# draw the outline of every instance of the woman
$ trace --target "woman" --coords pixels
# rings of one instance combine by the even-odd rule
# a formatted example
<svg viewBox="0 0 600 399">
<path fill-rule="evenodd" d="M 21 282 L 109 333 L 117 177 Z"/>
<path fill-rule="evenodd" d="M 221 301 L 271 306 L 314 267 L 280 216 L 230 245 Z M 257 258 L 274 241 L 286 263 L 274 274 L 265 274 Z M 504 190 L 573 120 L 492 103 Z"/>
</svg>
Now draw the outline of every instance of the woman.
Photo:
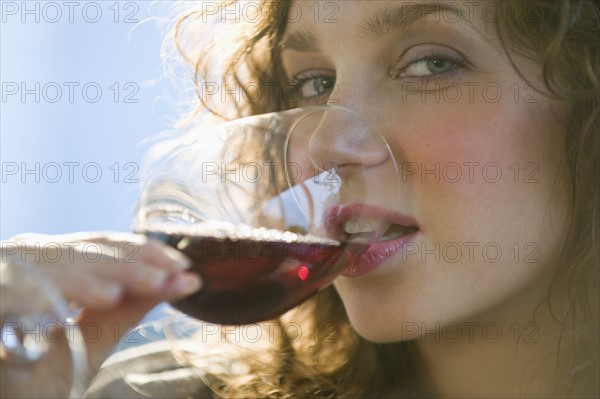
<svg viewBox="0 0 600 399">
<path fill-rule="evenodd" d="M 240 349 L 236 360 L 247 364 L 248 374 L 212 373 L 204 380 L 223 397 L 565 397 L 598 396 L 598 267 L 599 145 L 599 50 L 600 10 L 596 1 L 442 2 L 364 1 L 365 2 L 267 2 L 251 12 L 253 32 L 233 57 L 222 80 L 248 90 L 236 102 L 220 105 L 221 91 L 206 97 L 204 72 L 214 72 L 206 56 L 185 52 L 208 12 L 221 16 L 219 8 L 192 10 L 176 25 L 179 50 L 194 64 L 202 106 L 229 117 L 325 103 L 343 104 L 373 122 L 389 144 L 403 177 L 398 192 L 393 187 L 370 199 L 370 205 L 405 215 L 404 227 L 411 227 L 411 247 L 397 250 L 369 267 L 349 269 L 329 288 L 279 321 L 280 331 L 268 362 L 254 352 Z M 376 171 L 377 165 L 364 158 L 359 143 L 330 135 L 315 145 L 310 157 L 334 162 L 351 175 L 355 167 Z M 155 298 L 150 287 L 143 298 L 119 307 L 119 313 L 141 314 Z M 164 259 L 154 262 L 171 277 L 169 284 L 191 278 Z M 291 320 L 316 333 L 304 339 L 291 339 L 284 327 Z M 105 303 L 109 310 L 84 312 L 83 317 L 112 317 L 119 299 L 117 294 Z M 122 278 L 118 293 L 135 288 Z M 65 293 L 76 300 L 83 299 L 65 287 Z M 190 280 L 189 290 L 198 288 L 198 282 Z M 256 87 L 270 94 L 257 97 Z"/>
</svg>

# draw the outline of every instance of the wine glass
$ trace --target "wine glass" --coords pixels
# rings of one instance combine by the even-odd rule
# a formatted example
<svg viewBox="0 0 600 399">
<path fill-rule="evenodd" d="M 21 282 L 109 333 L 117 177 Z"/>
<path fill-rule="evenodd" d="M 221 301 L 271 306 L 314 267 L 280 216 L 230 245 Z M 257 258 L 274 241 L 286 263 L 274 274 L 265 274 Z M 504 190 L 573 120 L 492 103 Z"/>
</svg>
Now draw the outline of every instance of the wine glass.
<svg viewBox="0 0 600 399">
<path fill-rule="evenodd" d="M 327 105 L 302 108 L 244 118 L 211 127 L 202 126 L 152 149 L 148 158 L 143 189 L 133 230 L 160 240 L 185 253 L 193 262 L 192 270 L 201 276 L 204 286 L 197 292 L 171 305 L 193 318 L 217 324 L 241 325 L 272 319 L 308 299 L 330 283 L 391 226 L 390 222 L 374 215 L 368 204 L 384 191 L 397 186 L 398 174 L 397 166 L 389 147 L 373 122 L 342 106 Z M 357 146 L 366 150 L 364 155 L 356 151 Z"/>
<path fill-rule="evenodd" d="M 0 398 L 53 398 L 64 397 L 81 398 L 88 380 L 88 371 L 84 340 L 76 323 L 69 319 L 69 309 L 58 289 L 40 274 L 33 265 L 11 261 L 3 252 L 0 264 Z"/>
</svg>

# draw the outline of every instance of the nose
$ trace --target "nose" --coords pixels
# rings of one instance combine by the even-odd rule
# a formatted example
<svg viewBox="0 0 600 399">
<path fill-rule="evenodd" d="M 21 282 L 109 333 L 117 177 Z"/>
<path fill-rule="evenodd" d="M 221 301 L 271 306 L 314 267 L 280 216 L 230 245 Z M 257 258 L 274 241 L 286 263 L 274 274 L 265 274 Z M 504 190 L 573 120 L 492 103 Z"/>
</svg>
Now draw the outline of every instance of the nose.
<svg viewBox="0 0 600 399">
<path fill-rule="evenodd" d="M 312 131 L 308 145 L 308 154 L 312 161 L 324 169 L 336 168 L 339 174 L 343 174 L 345 170 L 356 168 L 366 168 L 382 164 L 390 158 L 389 148 L 383 137 L 378 131 L 375 123 L 362 116 L 356 111 L 340 106 L 334 105 L 308 116 L 310 120 L 306 122 L 312 125 L 309 130 Z"/>
<path fill-rule="evenodd" d="M 362 216 L 373 219 L 373 214 L 369 215 L 369 207 L 359 208 L 358 204 L 370 204 L 378 206 L 389 206 L 389 199 L 398 198 L 398 172 L 393 155 L 384 137 L 379 131 L 378 124 L 355 111 L 339 105 L 328 105 L 317 109 L 302 118 L 297 124 L 297 144 L 305 149 L 308 160 L 318 172 L 327 171 L 311 182 L 309 196 L 315 199 L 316 204 L 322 205 L 322 209 L 315 208 L 318 229 L 322 229 L 325 235 L 331 234 L 331 212 L 338 214 L 344 206 L 354 204 L 344 218 L 350 217 L 360 220 Z M 370 240 L 386 231 L 389 226 L 389 221 L 383 218 L 372 232 L 366 230 L 361 238 Z M 340 223 L 336 228 L 342 228 Z M 343 230 L 336 230 L 337 234 Z"/>
</svg>

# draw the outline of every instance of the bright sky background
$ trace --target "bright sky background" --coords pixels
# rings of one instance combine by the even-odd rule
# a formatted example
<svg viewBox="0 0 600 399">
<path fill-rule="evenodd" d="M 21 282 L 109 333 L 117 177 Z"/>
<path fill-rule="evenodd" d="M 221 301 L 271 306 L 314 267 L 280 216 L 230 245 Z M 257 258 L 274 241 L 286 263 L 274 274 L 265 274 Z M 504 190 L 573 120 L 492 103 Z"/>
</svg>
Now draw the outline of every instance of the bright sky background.
<svg viewBox="0 0 600 399">
<path fill-rule="evenodd" d="M 127 1 L 81 1 L 70 2 L 2 1 L 0 41 L 2 96 L 1 100 L 0 151 L 2 167 L 2 178 L 0 212 L 0 239 L 5 240 L 16 234 L 25 232 L 56 233 L 95 230 L 129 231 L 138 193 L 139 165 L 146 146 L 139 146 L 143 139 L 171 127 L 178 114 L 171 100 L 165 100 L 165 94 L 173 92 L 171 82 L 163 76 L 160 56 L 161 28 L 154 18 L 164 16 L 173 2 Z"/>
</svg>

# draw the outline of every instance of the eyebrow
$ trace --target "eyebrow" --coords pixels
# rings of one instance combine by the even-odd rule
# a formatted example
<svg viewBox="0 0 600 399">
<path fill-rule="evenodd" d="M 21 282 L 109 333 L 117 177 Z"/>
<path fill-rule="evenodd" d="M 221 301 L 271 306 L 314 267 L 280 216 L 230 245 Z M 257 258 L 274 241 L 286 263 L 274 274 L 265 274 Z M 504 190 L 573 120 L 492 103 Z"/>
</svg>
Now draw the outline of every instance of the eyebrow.
<svg viewBox="0 0 600 399">
<path fill-rule="evenodd" d="M 302 52 L 320 52 L 320 46 L 317 38 L 311 31 L 302 29 L 297 31 L 292 32 L 285 40 L 280 43 L 280 47 L 283 49 L 289 49 Z"/>
<path fill-rule="evenodd" d="M 369 40 L 375 40 L 393 31 L 404 28 L 417 22 L 421 19 L 428 15 L 450 12 L 461 18 L 462 10 L 455 4 L 445 4 L 437 3 L 410 3 L 397 7 L 387 7 L 368 19 L 358 28 L 361 36 Z"/>
<path fill-rule="evenodd" d="M 365 22 L 358 26 L 359 36 L 370 41 L 375 40 L 387 34 L 392 31 L 399 30 L 415 23 L 427 15 L 436 14 L 443 12 L 450 12 L 462 19 L 462 9 L 455 4 L 445 4 L 434 2 L 436 3 L 409 3 L 396 7 L 386 7 L 373 16 L 369 17 Z M 309 30 L 302 29 L 293 32 L 285 39 L 278 44 L 283 49 L 304 52 L 320 52 L 319 42 L 315 35 Z"/>
</svg>

